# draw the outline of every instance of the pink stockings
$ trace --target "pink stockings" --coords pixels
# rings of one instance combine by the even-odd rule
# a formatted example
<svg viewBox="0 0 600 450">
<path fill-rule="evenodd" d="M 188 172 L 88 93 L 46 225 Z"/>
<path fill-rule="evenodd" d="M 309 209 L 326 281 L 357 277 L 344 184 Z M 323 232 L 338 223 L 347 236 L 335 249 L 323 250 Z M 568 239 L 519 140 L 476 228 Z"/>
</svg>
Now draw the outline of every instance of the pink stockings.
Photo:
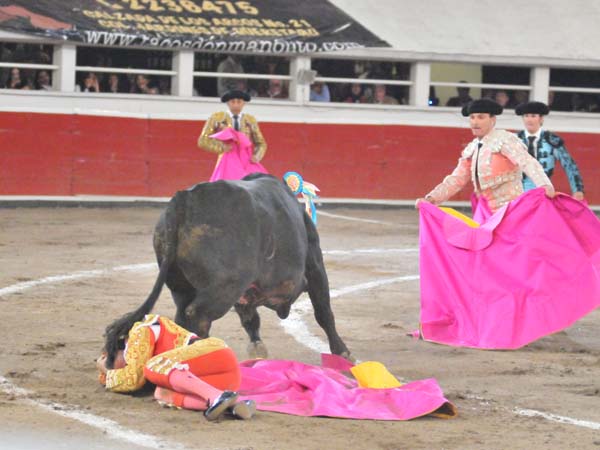
<svg viewBox="0 0 600 450">
<path fill-rule="evenodd" d="M 204 410 L 223 392 L 198 378 L 188 370 L 180 370 L 176 369 L 171 371 L 168 377 L 169 383 L 173 390 L 168 389 L 160 386 L 156 386 L 155 398 L 160 402 L 187 409 L 198 410 Z"/>
</svg>

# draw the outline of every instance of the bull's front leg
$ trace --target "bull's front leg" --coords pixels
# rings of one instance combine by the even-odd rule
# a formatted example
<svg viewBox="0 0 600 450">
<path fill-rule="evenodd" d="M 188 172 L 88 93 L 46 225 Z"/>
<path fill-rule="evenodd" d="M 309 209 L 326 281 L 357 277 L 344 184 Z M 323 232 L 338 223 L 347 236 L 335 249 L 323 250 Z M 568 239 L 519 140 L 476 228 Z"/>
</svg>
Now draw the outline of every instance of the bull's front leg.
<svg viewBox="0 0 600 450">
<path fill-rule="evenodd" d="M 241 323 L 250 338 L 250 342 L 247 348 L 248 357 L 251 359 L 264 358 L 268 358 L 268 352 L 267 348 L 261 340 L 259 331 L 260 329 L 260 317 L 255 306 L 245 305 L 239 303 L 235 303 L 234 307 L 240 318 Z"/>
<path fill-rule="evenodd" d="M 225 299 L 234 298 L 233 294 L 226 295 L 229 291 L 225 288 L 207 289 L 197 290 L 195 298 L 184 310 L 184 320 L 186 324 L 185 328 L 195 333 L 202 338 L 208 338 L 212 322 L 224 316 L 230 309 L 233 302 Z"/>
</svg>

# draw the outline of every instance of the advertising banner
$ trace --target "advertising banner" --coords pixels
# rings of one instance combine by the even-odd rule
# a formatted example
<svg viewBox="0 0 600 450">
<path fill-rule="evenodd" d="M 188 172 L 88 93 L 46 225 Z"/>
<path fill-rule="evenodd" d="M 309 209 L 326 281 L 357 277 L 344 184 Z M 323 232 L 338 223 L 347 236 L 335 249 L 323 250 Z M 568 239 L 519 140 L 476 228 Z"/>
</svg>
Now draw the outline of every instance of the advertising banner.
<svg viewBox="0 0 600 450">
<path fill-rule="evenodd" d="M 238 1 L 212 0 L 90 0 L 68 1 L 30 0 L 0 0 L 0 29 L 92 45 L 105 45 L 125 47 L 134 46 L 169 48 L 185 48 L 226 52 L 291 53 L 312 53 L 364 47 L 385 47 L 390 46 L 370 32 L 359 23 L 326 0 L 260 0 Z"/>
</svg>

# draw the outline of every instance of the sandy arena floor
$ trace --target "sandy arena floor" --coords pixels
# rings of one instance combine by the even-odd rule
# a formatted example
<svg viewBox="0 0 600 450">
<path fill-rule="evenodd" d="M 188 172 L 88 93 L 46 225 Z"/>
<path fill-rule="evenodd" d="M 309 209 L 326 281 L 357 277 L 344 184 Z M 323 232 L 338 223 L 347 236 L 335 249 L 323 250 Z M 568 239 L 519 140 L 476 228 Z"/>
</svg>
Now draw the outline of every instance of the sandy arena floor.
<svg viewBox="0 0 600 450">
<path fill-rule="evenodd" d="M 418 241 L 417 211 L 405 209 L 325 209 L 318 222 L 331 286 L 338 330 L 357 359 L 381 361 L 403 381 L 435 377 L 448 397 L 457 407 L 460 415 L 454 420 L 422 418 L 407 422 L 381 422 L 297 417 L 272 413 L 259 413 L 254 420 L 207 423 L 199 413 L 159 408 L 148 392 L 134 396 L 107 393 L 97 382 L 94 361 L 101 347 L 103 331 L 108 322 L 139 305 L 149 292 L 157 274 L 151 242 L 153 227 L 161 209 L 149 207 L 115 208 L 30 208 L 0 209 L 0 342 L 0 448 L 23 449 L 120 449 L 165 448 L 249 450 L 374 449 L 600 449 L 600 310 L 595 311 L 565 331 L 541 340 L 518 351 L 486 351 L 446 347 L 408 338 L 405 334 L 417 328 L 419 318 Z M 325 337 L 311 315 L 295 311 L 291 320 L 306 326 L 306 335 L 298 343 L 272 311 L 261 309 L 262 335 L 272 357 L 317 363 Z M 235 314 L 231 313 L 213 325 L 212 335 L 224 338 L 244 360 L 247 339 Z M 172 317 L 174 310 L 169 292 L 165 289 L 155 311 Z"/>
</svg>

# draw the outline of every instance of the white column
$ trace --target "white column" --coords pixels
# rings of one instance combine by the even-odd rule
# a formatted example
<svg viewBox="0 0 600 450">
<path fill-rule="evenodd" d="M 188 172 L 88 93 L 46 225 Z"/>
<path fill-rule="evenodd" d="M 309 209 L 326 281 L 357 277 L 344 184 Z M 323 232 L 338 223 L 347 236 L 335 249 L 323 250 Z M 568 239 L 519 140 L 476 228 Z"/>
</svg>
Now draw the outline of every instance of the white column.
<svg viewBox="0 0 600 450">
<path fill-rule="evenodd" d="M 76 46 L 72 44 L 63 44 L 59 45 L 55 45 L 53 53 L 53 63 L 59 66 L 57 70 L 54 73 L 52 79 L 53 88 L 62 92 L 74 92 L 75 88 L 75 84 L 76 50 Z"/>
<path fill-rule="evenodd" d="M 411 65 L 411 80 L 413 84 L 410 88 L 409 104 L 413 106 L 424 107 L 428 106 L 431 71 L 431 66 L 429 62 L 416 62 Z"/>
<path fill-rule="evenodd" d="M 173 78 L 172 89 L 172 95 L 181 96 L 189 97 L 193 96 L 193 85 L 194 77 L 193 79 L 194 63 L 194 52 L 191 50 L 179 50 L 174 53 L 173 60 L 173 70 L 177 72 Z"/>
<path fill-rule="evenodd" d="M 292 58 L 290 65 L 290 74 L 292 77 L 289 88 L 290 100 L 301 103 L 309 102 L 310 81 L 306 81 L 312 77 L 307 77 L 308 72 L 311 70 L 311 59 L 306 56 L 298 56 Z"/>
<path fill-rule="evenodd" d="M 550 67 L 533 67 L 531 70 L 531 76 L 530 74 L 532 88 L 529 100 L 532 101 L 540 101 L 546 103 L 548 102 L 548 94 L 550 83 Z"/>
</svg>

